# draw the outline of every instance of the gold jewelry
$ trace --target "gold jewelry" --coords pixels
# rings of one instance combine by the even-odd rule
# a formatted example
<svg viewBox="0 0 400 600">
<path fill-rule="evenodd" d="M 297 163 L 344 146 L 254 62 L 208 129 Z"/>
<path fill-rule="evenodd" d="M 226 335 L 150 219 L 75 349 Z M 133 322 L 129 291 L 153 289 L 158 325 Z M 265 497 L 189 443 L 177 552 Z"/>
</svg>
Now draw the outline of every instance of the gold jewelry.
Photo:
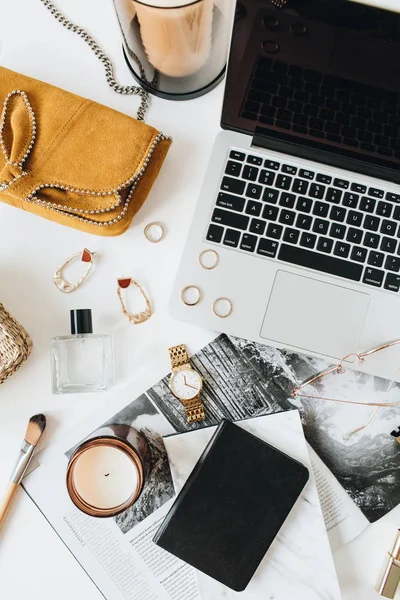
<svg viewBox="0 0 400 600">
<path fill-rule="evenodd" d="M 149 300 L 145 292 L 141 286 L 137 282 L 131 278 L 121 278 L 117 280 L 118 282 L 117 292 L 121 305 L 123 314 L 125 315 L 132 324 L 139 324 L 144 322 L 148 320 L 152 314 L 152 308 Z M 145 310 L 141 312 L 134 314 L 129 313 L 126 308 L 122 298 L 121 290 L 128 288 L 131 284 L 135 285 L 140 292 L 145 302 L 146 306 Z"/>
<path fill-rule="evenodd" d="M 198 258 L 198 261 L 201 267 L 206 270 L 211 270 L 215 268 L 218 264 L 219 262 L 219 255 L 215 250 L 211 249 L 204 249 L 200 254 Z M 208 255 L 209 257 L 213 257 L 214 261 L 209 265 L 208 265 L 204 262 L 204 258 Z"/>
<path fill-rule="evenodd" d="M 233 310 L 233 306 L 231 301 L 227 298 L 226 297 L 222 297 L 215 300 L 212 305 L 212 309 L 214 314 L 218 317 L 223 319 L 229 317 Z M 219 310 L 218 309 L 218 304 L 221 303 L 226 303 L 227 307 L 225 311 Z"/>
<path fill-rule="evenodd" d="M 201 291 L 199 287 L 195 285 L 189 285 L 185 287 L 184 287 L 181 292 L 181 299 L 183 303 L 187 306 L 194 306 L 199 303 L 199 302 L 201 298 Z M 198 293 L 197 294 L 195 298 L 194 301 L 188 301 L 186 298 L 187 292 L 190 290 L 194 290 Z"/>
<path fill-rule="evenodd" d="M 145 226 L 144 234 L 147 240 L 151 243 L 157 243 L 161 241 L 165 236 L 165 228 L 161 223 L 157 222 L 152 222 Z M 153 236 L 152 234 L 153 231 Z"/>
<path fill-rule="evenodd" d="M 53 279 L 54 283 L 62 292 L 69 293 L 81 286 L 88 276 L 93 266 L 93 258 L 96 253 L 92 252 L 85 248 L 82 252 L 75 253 L 74 255 L 69 258 L 60 266 L 58 268 L 54 274 Z M 86 271 L 82 277 L 74 284 L 72 284 L 64 279 L 62 276 L 62 272 L 66 266 L 67 266 L 74 260 L 78 258 L 80 256 L 81 261 L 88 264 Z"/>
<path fill-rule="evenodd" d="M 184 406 L 188 423 L 203 421 L 206 417 L 203 405 L 200 396 L 202 385 L 202 379 L 199 373 L 191 367 L 189 357 L 185 345 L 180 345 L 169 349 L 172 371 L 172 375 L 169 384 L 170 389 L 172 393 Z M 195 394 L 191 396 L 191 390 L 194 390 Z M 182 379 L 183 381 L 177 382 L 177 379 Z"/>
</svg>

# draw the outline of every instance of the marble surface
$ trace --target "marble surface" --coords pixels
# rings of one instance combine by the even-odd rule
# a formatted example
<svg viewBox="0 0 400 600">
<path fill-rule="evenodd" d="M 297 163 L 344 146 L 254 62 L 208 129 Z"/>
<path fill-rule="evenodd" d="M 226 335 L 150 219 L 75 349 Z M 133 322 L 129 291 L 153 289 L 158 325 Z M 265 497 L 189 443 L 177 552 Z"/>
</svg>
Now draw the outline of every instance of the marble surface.
<svg viewBox="0 0 400 600">
<path fill-rule="evenodd" d="M 301 600 L 339 600 L 341 596 L 314 480 L 311 471 L 310 459 L 299 416 L 297 410 L 273 415 L 265 416 L 238 422 L 240 426 L 306 465 L 310 471 L 310 479 L 275 540 L 265 556 L 245 592 L 237 593 L 202 573 L 197 571 L 200 594 L 204 600 L 232 600 L 240 597 L 241 600 Z M 211 427 L 169 437 L 164 440 L 166 445 L 176 490 L 180 491 L 187 478 L 217 427 Z"/>
</svg>

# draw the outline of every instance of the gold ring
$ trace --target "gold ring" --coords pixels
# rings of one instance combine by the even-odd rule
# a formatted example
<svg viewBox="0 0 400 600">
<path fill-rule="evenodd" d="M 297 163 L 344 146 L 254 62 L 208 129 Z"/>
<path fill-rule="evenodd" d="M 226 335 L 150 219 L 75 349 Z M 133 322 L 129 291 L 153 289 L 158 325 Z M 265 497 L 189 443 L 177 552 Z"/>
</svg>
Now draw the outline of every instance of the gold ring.
<svg viewBox="0 0 400 600">
<path fill-rule="evenodd" d="M 161 223 L 157 222 L 152 222 L 148 224 L 147 224 L 144 230 L 144 234 L 147 240 L 151 243 L 157 243 L 161 241 L 165 236 L 165 231 L 164 227 Z M 150 237 L 149 233 L 151 229 L 155 230 L 159 230 L 159 234 L 158 237 Z"/>
<path fill-rule="evenodd" d="M 184 287 L 181 292 L 181 299 L 184 304 L 188 306 L 195 306 L 200 301 L 201 297 L 201 292 L 199 287 L 195 285 L 189 285 L 185 287 Z M 193 289 L 197 291 L 197 299 L 193 302 L 189 302 L 185 299 L 185 295 L 187 291 Z"/>
<path fill-rule="evenodd" d="M 221 297 L 219 298 L 218 298 L 213 302 L 212 307 L 213 312 L 217 317 L 221 318 L 225 318 L 229 317 L 233 310 L 233 306 L 231 300 L 225 297 Z M 224 314 L 225 313 L 220 313 L 216 310 L 217 304 L 220 302 L 227 302 L 229 306 L 229 307 L 228 311 Z"/>
<path fill-rule="evenodd" d="M 211 249 L 204 249 L 200 254 L 198 258 L 198 261 L 201 267 L 207 270 L 211 270 L 215 268 L 218 265 L 219 261 L 219 255 L 215 250 Z M 208 253 L 213 255 L 215 259 L 214 265 L 208 266 L 204 264 L 202 258 L 203 260 L 204 255 L 208 254 Z"/>
</svg>

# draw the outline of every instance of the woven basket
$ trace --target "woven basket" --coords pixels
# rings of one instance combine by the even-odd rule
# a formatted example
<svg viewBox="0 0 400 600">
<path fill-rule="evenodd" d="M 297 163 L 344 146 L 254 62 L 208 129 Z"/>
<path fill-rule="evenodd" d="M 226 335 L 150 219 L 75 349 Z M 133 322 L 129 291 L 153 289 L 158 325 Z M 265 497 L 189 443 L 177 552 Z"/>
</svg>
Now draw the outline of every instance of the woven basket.
<svg viewBox="0 0 400 600">
<path fill-rule="evenodd" d="M 0 385 L 10 376 L 18 370 L 28 357 L 32 349 L 32 342 L 28 334 L 4 307 L 0 302 Z"/>
</svg>

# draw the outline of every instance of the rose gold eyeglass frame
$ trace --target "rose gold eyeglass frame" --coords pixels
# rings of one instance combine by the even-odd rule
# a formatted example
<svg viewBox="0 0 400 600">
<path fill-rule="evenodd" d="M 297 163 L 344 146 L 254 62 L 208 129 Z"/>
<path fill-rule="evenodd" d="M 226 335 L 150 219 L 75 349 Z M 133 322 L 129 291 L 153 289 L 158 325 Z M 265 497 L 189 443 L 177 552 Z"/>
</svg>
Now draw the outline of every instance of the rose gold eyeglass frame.
<svg viewBox="0 0 400 600">
<path fill-rule="evenodd" d="M 364 363 L 367 357 L 400 344 L 400 339 L 388 342 L 372 349 L 359 353 L 350 353 L 340 359 L 338 363 L 307 380 L 292 390 L 290 395 L 294 398 L 304 398 L 328 401 L 346 404 L 376 407 L 375 410 L 368 420 L 364 424 L 345 435 L 346 440 L 356 433 L 366 428 L 374 419 L 380 408 L 384 408 L 400 406 L 400 401 L 396 402 L 387 402 L 383 403 L 375 402 L 365 402 L 353 400 L 340 399 L 303 393 L 304 388 L 334 372 L 341 374 L 344 370 L 343 363 L 352 357 L 358 360 L 360 364 Z M 400 371 L 400 365 L 396 371 L 386 390 L 385 397 L 392 388 L 397 376 Z"/>
</svg>

